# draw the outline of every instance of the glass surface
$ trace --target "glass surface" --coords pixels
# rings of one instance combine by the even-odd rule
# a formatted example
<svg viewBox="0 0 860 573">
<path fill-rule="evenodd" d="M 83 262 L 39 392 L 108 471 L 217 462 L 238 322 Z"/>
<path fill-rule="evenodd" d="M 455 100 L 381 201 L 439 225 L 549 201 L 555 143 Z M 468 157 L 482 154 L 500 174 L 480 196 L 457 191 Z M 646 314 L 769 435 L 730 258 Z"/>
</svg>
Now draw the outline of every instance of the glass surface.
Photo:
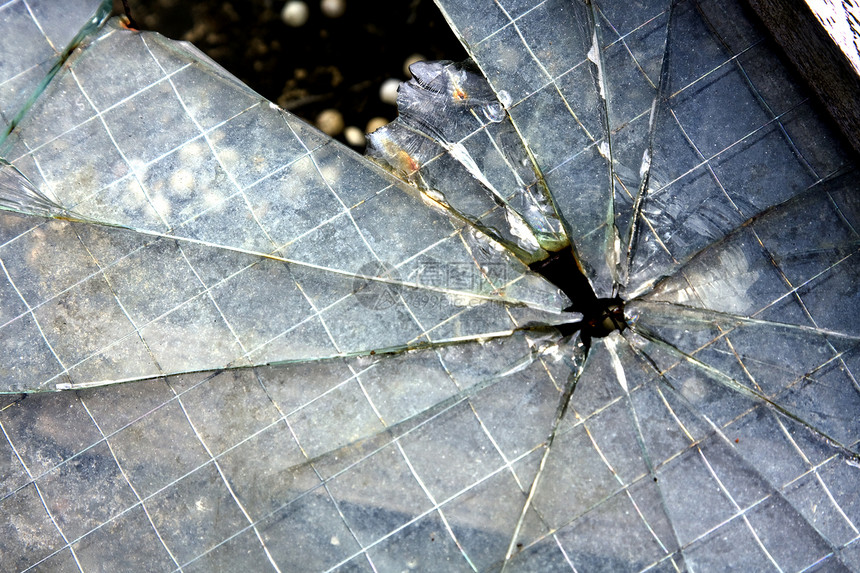
<svg viewBox="0 0 860 573">
<path fill-rule="evenodd" d="M 11 1 L 0 6 L 0 108 L 8 133 L 0 145 L 0 511 L 0 570 L 288 571 L 303 570 L 589 571 L 860 570 L 860 350 L 859 211 L 856 160 L 740 2 L 437 0 L 474 61 L 419 64 L 398 97 L 399 119 L 371 136 L 371 159 L 360 157 L 262 98 L 187 43 L 127 29 L 97 2 Z M 620 312 L 566 309 L 590 307 L 530 269 L 570 245 L 576 255 L 562 275 L 582 272 L 597 298 L 614 297 Z"/>
</svg>

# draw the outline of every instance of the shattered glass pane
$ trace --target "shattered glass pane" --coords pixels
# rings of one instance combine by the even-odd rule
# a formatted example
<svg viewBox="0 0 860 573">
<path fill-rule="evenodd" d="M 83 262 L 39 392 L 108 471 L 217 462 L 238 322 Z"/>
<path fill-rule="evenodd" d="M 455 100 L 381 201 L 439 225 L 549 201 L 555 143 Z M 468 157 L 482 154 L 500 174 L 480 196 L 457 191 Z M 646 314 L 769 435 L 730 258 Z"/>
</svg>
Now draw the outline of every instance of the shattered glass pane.
<svg viewBox="0 0 860 573">
<path fill-rule="evenodd" d="M 122 381 L 183 372 L 366 353 L 510 333 L 524 307 L 553 314 L 541 323 L 566 320 L 558 315 L 569 303 L 564 295 L 490 237 L 371 164 L 346 157 L 343 149 L 249 90 L 190 47 L 110 23 L 83 48 L 75 51 L 0 151 L 13 163 L 0 165 L 4 188 L 11 189 L 0 205 L 26 215 L 55 216 L 63 221 L 42 221 L 3 245 L 6 280 L 26 309 L 0 325 L 4 340 L 39 335 L 45 340 L 27 361 L 39 362 L 39 369 L 13 367 L 6 382 L 8 390 L 31 390 Z M 119 80 L 101 73 L 106 61 L 126 60 L 136 71 Z M 63 108 L 70 127 L 57 128 L 48 110 Z M 2 361 L 13 364 L 18 345 L 0 347 Z M 47 240 L 55 247 L 53 258 L 37 256 Z M 70 166 L 63 158 L 70 149 L 85 150 Z"/>
<path fill-rule="evenodd" d="M 401 86 L 398 95 L 399 116 L 395 121 L 370 135 L 368 153 L 406 180 L 415 182 L 417 186 L 501 237 L 508 247 L 529 262 L 544 259 L 547 251 L 556 251 L 570 244 L 544 181 L 504 109 L 510 102 L 504 91 L 497 100 L 485 79 L 469 66 L 447 62 L 419 62 L 411 67 L 413 79 Z"/>
<path fill-rule="evenodd" d="M 41 0 L 30 1 L 14 0 L 0 5 L 0 19 L 3 23 L 3 36 L 0 40 L 0 53 L 4 54 L 0 68 L 0 143 L 4 140 L 9 132 L 28 110 L 34 99 L 53 77 L 70 51 L 83 41 L 103 23 L 111 11 L 111 2 L 104 0 L 77 0 L 60 5 L 56 2 Z"/>
<path fill-rule="evenodd" d="M 359 157 L 254 93 L 190 45 L 126 28 L 96 4 L 19 1 L 0 6 L 0 39 L 4 118 L 10 134 L 0 145 L 0 423 L 0 513 L 8 517 L 0 548 L 2 570 L 506 570 L 860 570 L 860 383 L 858 181 L 855 162 L 758 26 L 739 2 L 437 0 L 474 61 L 418 63 L 398 95 L 399 119 L 371 136 L 370 160 Z"/>
</svg>

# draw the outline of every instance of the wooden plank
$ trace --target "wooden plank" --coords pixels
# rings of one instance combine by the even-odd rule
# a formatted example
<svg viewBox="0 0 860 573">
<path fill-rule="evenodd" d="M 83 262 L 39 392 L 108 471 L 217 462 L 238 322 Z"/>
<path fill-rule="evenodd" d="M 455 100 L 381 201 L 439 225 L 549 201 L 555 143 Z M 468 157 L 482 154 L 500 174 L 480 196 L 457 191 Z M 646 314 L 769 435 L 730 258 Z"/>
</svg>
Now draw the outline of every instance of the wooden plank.
<svg viewBox="0 0 860 573">
<path fill-rule="evenodd" d="M 810 84 L 855 150 L 860 151 L 860 78 L 847 57 L 826 31 L 804 0 L 746 0 L 785 51 L 789 59 Z"/>
</svg>

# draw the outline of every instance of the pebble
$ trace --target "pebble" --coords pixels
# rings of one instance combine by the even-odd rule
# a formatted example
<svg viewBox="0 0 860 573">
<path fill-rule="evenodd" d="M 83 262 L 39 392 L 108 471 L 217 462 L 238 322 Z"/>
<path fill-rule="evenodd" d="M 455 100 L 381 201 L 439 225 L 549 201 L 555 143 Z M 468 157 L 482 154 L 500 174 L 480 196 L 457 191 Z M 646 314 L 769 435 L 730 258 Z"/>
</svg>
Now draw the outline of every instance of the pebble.
<svg viewBox="0 0 860 573">
<path fill-rule="evenodd" d="M 371 133 L 384 126 L 388 124 L 390 121 L 383 117 L 375 117 L 368 121 L 366 128 L 366 133 Z"/>
<path fill-rule="evenodd" d="M 409 69 L 411 65 L 420 61 L 424 61 L 425 57 L 420 54 L 416 53 L 411 55 L 404 61 L 403 68 L 403 72 L 406 77 L 411 77 L 411 73 Z"/>
<path fill-rule="evenodd" d="M 380 88 L 379 94 L 382 102 L 393 105 L 396 105 L 397 96 L 397 92 L 400 82 L 398 79 L 389 78 L 383 82 Z"/>
<path fill-rule="evenodd" d="M 342 16 L 346 9 L 346 4 L 345 0 L 321 0 L 320 7 L 323 14 L 330 18 L 338 18 Z"/>
<path fill-rule="evenodd" d="M 328 135 L 335 136 L 341 133 L 344 128 L 344 120 L 342 115 L 337 109 L 325 109 L 316 117 L 316 126 L 322 131 Z"/>
<path fill-rule="evenodd" d="M 344 138 L 349 145 L 356 147 L 364 146 L 366 143 L 365 133 L 359 128 L 355 126 L 349 126 L 344 129 Z"/>
<path fill-rule="evenodd" d="M 307 4 L 300 0 L 289 0 L 284 6 L 281 12 L 281 18 L 284 23 L 292 27 L 301 27 L 307 22 L 309 15 L 309 10 Z"/>
</svg>

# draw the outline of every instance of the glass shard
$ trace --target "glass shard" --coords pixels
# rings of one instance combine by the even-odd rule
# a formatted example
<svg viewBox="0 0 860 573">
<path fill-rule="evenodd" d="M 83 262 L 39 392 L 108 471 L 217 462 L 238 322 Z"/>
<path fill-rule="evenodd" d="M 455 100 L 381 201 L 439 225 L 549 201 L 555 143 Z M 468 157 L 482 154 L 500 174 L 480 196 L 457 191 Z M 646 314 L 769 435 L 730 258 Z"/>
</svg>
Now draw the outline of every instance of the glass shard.
<svg viewBox="0 0 860 573">
<path fill-rule="evenodd" d="M 0 569 L 331 570 L 666 570 L 859 568 L 860 390 L 857 158 L 843 146 L 740 2 L 438 0 L 476 64 L 422 63 L 401 93 L 400 119 L 374 136 L 374 153 L 387 172 L 266 102 L 191 46 L 125 28 L 117 21 L 85 30 L 67 58 L 36 44 L 22 54 L 3 42 L 36 22 L 52 37 L 42 13 L 60 3 L 11 1 L 0 9 L 0 72 L 26 61 L 45 78 L 2 146 L 0 172 L 0 446 L 0 514 L 11 516 L 0 554 Z M 75 37 L 87 19 L 69 7 L 66 38 Z M 66 62 L 54 77 L 39 62 Z"/>
<path fill-rule="evenodd" d="M 512 101 L 507 112 L 554 198 L 581 263 L 598 297 L 613 297 L 617 256 L 617 233 L 613 219 L 611 164 L 602 60 L 596 56 L 594 19 L 590 8 L 583 3 L 554 0 L 538 4 L 532 9 L 508 3 L 480 2 L 465 6 L 459 2 L 442 0 L 438 3 L 464 41 L 464 45 L 497 94 L 507 93 Z"/>
<path fill-rule="evenodd" d="M 81 0 L 73 3 L 15 0 L 3 4 L 0 8 L 0 25 L 3 31 L 0 50 L 3 55 L 3 62 L 0 66 L 0 118 L 2 125 L 0 132 L 0 144 L 4 141 L 13 127 L 18 123 L 41 92 L 59 70 L 71 51 L 104 23 L 112 8 L 112 3 L 105 0 Z"/>
<path fill-rule="evenodd" d="M 546 251 L 556 251 L 567 245 L 568 240 L 544 181 L 505 112 L 511 100 L 504 91 L 499 94 L 499 100 L 471 62 L 420 62 L 412 66 L 413 79 L 401 85 L 398 94 L 399 118 L 369 136 L 368 155 L 391 169 L 398 175 L 496 234 L 529 263 L 546 257 Z"/>
<path fill-rule="evenodd" d="M 346 255 L 330 258 L 324 269 L 349 276 L 380 278 L 363 268 L 370 263 L 399 274 L 403 286 L 422 288 L 414 268 L 416 259 L 428 256 L 449 265 L 473 260 L 470 281 L 439 288 L 445 292 L 561 310 L 566 302 L 549 283 L 537 288 L 539 298 L 516 285 L 530 271 L 506 251 L 481 238 L 483 256 L 474 253 L 463 235 L 477 232 L 460 218 L 427 202 L 419 193 L 369 164 L 354 164 L 353 171 L 364 171 L 344 190 L 325 166 L 335 154 L 349 154 L 345 149 L 331 150 L 333 143 L 241 85 L 194 50 L 152 34 L 135 32 L 113 22 L 74 54 L 12 134 L 16 136 L 0 148 L 0 153 L 30 178 L 34 185 L 80 219 L 154 235 L 319 267 L 321 262 L 307 243 L 330 242 L 331 248 Z M 135 72 L 118 77 L 105 77 L 101 70 L 106 61 L 125 61 Z M 74 148 L 81 154 L 74 165 L 63 164 L 61 152 Z M 392 211 L 398 211 L 404 224 L 398 229 L 389 225 Z M 44 210 L 20 205 L 23 213 L 44 214 Z M 536 287 L 542 279 L 532 275 L 524 280 Z M 64 113 L 62 123 L 55 120 L 56 112 Z"/>
</svg>

